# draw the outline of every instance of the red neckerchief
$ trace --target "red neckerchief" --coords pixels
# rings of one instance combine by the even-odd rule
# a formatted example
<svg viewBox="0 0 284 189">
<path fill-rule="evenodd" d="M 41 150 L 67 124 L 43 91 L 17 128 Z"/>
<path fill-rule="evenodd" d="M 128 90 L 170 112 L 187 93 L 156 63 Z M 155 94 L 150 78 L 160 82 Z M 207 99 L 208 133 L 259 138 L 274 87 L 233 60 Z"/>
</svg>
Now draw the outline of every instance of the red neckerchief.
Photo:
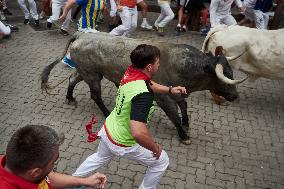
<svg viewBox="0 0 284 189">
<path fill-rule="evenodd" d="M 150 78 L 144 73 L 136 69 L 131 66 L 129 66 L 124 74 L 124 75 L 120 83 L 120 87 L 121 86 L 129 82 L 135 81 L 138 80 L 144 80 L 148 82 L 150 82 Z"/>
<path fill-rule="evenodd" d="M 1 186 L 4 186 L 4 188 L 14 189 L 18 188 L 25 189 L 41 189 L 40 184 L 35 184 L 28 181 L 22 178 L 17 176 L 10 172 L 9 172 L 4 168 L 6 163 L 6 156 L 4 156 L 0 155 L 0 186 L 2 188 Z M 47 182 L 46 181 L 47 186 L 43 188 L 47 188 L 51 189 L 51 185 Z"/>
</svg>

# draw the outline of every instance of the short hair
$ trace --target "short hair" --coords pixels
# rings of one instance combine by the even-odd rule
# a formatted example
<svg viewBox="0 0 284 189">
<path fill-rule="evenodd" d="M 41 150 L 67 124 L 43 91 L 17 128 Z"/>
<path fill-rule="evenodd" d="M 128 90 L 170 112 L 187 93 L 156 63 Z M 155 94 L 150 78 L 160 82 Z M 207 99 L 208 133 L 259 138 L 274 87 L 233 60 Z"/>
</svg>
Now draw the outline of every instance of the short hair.
<svg viewBox="0 0 284 189">
<path fill-rule="evenodd" d="M 132 64 L 135 68 L 143 69 L 149 64 L 153 64 L 157 58 L 160 58 L 160 50 L 155 46 L 144 44 L 140 44 L 142 45 L 138 45 L 131 53 L 130 57 Z"/>
<path fill-rule="evenodd" d="M 57 134 L 57 132 L 51 128 L 46 126 L 38 125 L 28 125 L 21 128 L 14 133 L 8 143 L 6 150 L 6 164 L 9 169 L 13 172 L 19 173 L 23 173 L 28 170 L 34 168 L 44 168 L 51 160 L 54 155 L 55 150 L 63 143 L 64 139 L 64 133 Z"/>
</svg>

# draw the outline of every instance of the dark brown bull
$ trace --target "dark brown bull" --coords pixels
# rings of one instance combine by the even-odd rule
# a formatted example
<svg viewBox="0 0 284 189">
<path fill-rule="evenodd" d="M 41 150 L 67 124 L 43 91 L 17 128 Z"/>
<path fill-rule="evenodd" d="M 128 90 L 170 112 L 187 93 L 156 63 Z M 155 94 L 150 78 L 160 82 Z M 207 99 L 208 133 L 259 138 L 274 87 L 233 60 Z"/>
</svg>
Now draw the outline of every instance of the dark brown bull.
<svg viewBox="0 0 284 189">
<path fill-rule="evenodd" d="M 69 84 L 66 98 L 69 103 L 76 102 L 72 95 L 75 85 L 83 80 L 90 86 L 91 98 L 95 101 L 103 113 L 106 118 L 110 113 L 103 103 L 101 96 L 101 81 L 104 77 L 118 86 L 123 75 L 126 69 L 130 64 L 130 53 L 134 48 L 140 44 L 149 44 L 157 46 L 161 52 L 161 64 L 160 69 L 156 74 L 153 80 L 161 84 L 170 86 L 185 86 L 188 92 L 210 90 L 219 95 L 223 96 L 229 101 L 235 100 L 238 96 L 235 85 L 243 81 L 233 80 L 233 73 L 226 59 L 223 55 L 216 56 L 206 55 L 194 47 L 187 45 L 180 45 L 161 42 L 153 42 L 144 40 L 132 39 L 121 37 L 113 37 L 104 33 L 97 34 L 88 34 L 76 35 L 71 39 L 67 45 L 66 50 L 72 41 L 70 48 L 70 53 L 73 61 L 77 62 L 77 75 Z M 189 127 L 187 111 L 187 104 L 185 100 L 186 96 L 175 96 L 163 94 L 155 94 L 155 100 L 174 124 L 183 143 L 190 143 L 189 137 L 182 127 L 183 126 Z M 45 68 L 42 74 L 42 88 L 47 89 L 48 77 L 52 68 L 62 59 L 62 57 L 57 60 Z M 178 114 L 178 107 L 180 108 L 182 116 L 182 120 Z"/>
</svg>

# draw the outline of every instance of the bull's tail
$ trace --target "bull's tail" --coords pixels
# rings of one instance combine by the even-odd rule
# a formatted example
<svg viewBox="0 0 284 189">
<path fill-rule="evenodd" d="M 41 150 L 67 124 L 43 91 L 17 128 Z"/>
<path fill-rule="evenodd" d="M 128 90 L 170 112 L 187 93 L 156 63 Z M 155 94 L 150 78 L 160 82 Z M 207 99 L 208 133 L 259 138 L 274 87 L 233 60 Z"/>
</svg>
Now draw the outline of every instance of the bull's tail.
<svg viewBox="0 0 284 189">
<path fill-rule="evenodd" d="M 49 88 L 48 83 L 49 75 L 52 69 L 63 59 L 66 54 L 71 43 L 72 43 L 81 35 L 78 32 L 76 33 L 71 37 L 67 43 L 64 51 L 62 55 L 49 65 L 45 67 L 41 75 L 41 89 L 47 91 Z"/>
<path fill-rule="evenodd" d="M 223 25 L 219 25 L 213 28 L 211 28 L 206 37 L 203 43 L 201 51 L 204 53 L 207 53 L 208 48 L 208 44 L 210 37 L 214 34 L 219 31 L 221 31 L 228 27 L 229 26 Z"/>
</svg>

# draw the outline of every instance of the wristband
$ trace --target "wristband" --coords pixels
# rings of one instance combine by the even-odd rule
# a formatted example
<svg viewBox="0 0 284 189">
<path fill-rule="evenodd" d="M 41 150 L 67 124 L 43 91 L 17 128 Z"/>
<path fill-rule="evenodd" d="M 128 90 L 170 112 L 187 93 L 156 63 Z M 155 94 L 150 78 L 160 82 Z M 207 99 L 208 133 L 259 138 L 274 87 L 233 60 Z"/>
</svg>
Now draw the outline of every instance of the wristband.
<svg viewBox="0 0 284 189">
<path fill-rule="evenodd" d="M 169 87 L 169 94 L 172 94 L 172 88 L 174 87 L 170 86 Z"/>
</svg>

